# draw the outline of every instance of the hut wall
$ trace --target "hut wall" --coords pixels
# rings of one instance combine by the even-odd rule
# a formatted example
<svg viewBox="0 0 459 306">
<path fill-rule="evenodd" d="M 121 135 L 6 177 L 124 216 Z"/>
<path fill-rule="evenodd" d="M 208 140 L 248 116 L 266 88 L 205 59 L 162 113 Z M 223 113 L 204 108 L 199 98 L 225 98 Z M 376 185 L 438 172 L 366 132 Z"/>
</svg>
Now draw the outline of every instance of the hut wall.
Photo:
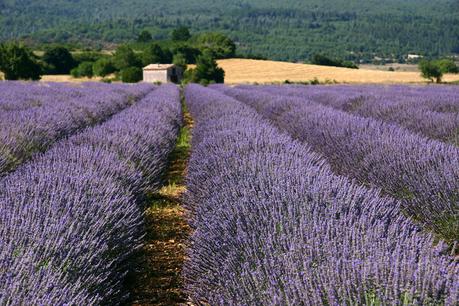
<svg viewBox="0 0 459 306">
<path fill-rule="evenodd" d="M 151 70 L 149 71 L 144 71 L 143 74 L 143 81 L 146 82 L 156 82 L 167 83 L 169 82 L 168 75 L 168 71 L 166 70 L 159 70 L 157 71 Z"/>
</svg>

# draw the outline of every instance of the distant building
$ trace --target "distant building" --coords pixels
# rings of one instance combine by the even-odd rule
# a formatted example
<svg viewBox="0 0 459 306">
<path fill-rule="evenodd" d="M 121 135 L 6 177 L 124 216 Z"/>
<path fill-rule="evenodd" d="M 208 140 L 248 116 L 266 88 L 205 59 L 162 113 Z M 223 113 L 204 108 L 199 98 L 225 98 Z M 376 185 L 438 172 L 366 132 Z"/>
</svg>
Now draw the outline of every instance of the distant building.
<svg viewBox="0 0 459 306">
<path fill-rule="evenodd" d="M 407 57 L 408 60 L 414 60 L 419 59 L 423 57 L 422 55 L 414 54 L 408 54 Z"/>
<path fill-rule="evenodd" d="M 177 83 L 182 80 L 183 72 L 181 68 L 176 66 L 173 64 L 151 64 L 143 68 L 143 81 L 146 82 L 153 83 L 157 82 L 164 83 Z"/>
</svg>

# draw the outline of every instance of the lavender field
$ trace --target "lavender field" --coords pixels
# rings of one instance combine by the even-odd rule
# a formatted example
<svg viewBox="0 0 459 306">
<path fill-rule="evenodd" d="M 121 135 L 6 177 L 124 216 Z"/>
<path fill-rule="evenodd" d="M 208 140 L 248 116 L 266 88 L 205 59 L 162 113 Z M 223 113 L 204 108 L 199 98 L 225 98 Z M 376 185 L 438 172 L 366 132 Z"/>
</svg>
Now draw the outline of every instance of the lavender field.
<svg viewBox="0 0 459 306">
<path fill-rule="evenodd" d="M 85 84 L 78 86 L 5 82 L 0 84 L 0 299 L 0 305 L 105 305 L 109 304 L 276 305 L 459 305 L 459 87 L 438 86 L 418 87 L 390 86 L 258 86 L 188 85 L 182 91 L 176 86 Z M 146 294 L 141 303 L 133 301 L 130 283 L 149 283 L 148 274 L 169 289 L 168 277 L 154 278 L 153 272 L 145 273 L 146 279 L 132 280 L 132 271 L 142 269 L 172 269 L 166 259 L 151 258 L 147 266 L 138 266 L 134 259 L 141 250 L 157 246 L 149 240 L 167 227 L 151 227 L 148 208 L 162 189 L 174 190 L 175 186 L 165 180 L 165 173 L 176 172 L 177 156 L 188 141 L 191 148 L 183 176 L 185 192 L 177 201 L 185 212 L 182 217 L 191 229 L 184 247 L 186 253 L 175 272 L 181 280 L 176 285 L 181 301 L 160 303 L 156 293 Z"/>
<path fill-rule="evenodd" d="M 87 126 L 97 124 L 112 115 L 131 105 L 155 88 L 149 86 L 141 85 L 133 87 L 121 85 L 110 85 L 91 83 L 78 87 L 62 85 L 58 83 L 52 83 L 45 85 L 21 83 L 17 82 L 2 82 L 0 88 L 0 176 L 13 169 L 37 152 L 43 151 L 56 141 L 62 138 L 69 136 Z"/>
<path fill-rule="evenodd" d="M 122 284 L 128 270 L 126 261 L 142 243 L 143 221 L 142 199 L 148 190 L 157 188 L 169 154 L 173 149 L 182 118 L 178 88 L 174 86 L 163 86 L 152 91 L 153 86 L 115 86 L 89 85 L 77 91 L 83 91 L 81 98 L 72 100 L 73 88 L 66 88 L 63 95 L 70 100 L 60 102 L 61 88 L 38 97 L 43 100 L 43 110 L 37 110 L 38 115 L 29 106 L 25 112 L 31 112 L 30 122 L 46 129 L 51 128 L 40 114 L 49 114 L 56 108 L 64 108 L 71 118 L 81 118 L 62 132 L 69 134 L 84 126 L 79 121 L 108 119 L 103 123 L 83 130 L 54 144 L 47 152 L 34 155 L 32 159 L 5 176 L 0 181 L 0 305 L 83 305 L 117 303 L 125 298 Z M 60 118 L 63 112 L 54 112 L 54 120 L 63 125 L 74 122 Z M 10 97 L 20 96 L 13 84 Z M 19 104 L 26 104 L 30 96 L 26 94 Z M 43 90 L 32 86 L 31 90 Z M 114 116 L 106 118 L 117 111 Z"/>
<path fill-rule="evenodd" d="M 459 91 L 453 87 L 413 88 L 409 87 L 291 86 L 250 86 L 228 87 L 216 84 L 209 89 L 190 84 L 184 92 L 195 123 L 185 205 L 190 212 L 190 221 L 193 231 L 188 252 L 190 260 L 184 266 L 185 287 L 191 299 L 197 304 L 204 301 L 212 305 L 459 305 L 459 263 L 458 259 L 459 221 L 459 152 L 456 146 Z"/>
</svg>

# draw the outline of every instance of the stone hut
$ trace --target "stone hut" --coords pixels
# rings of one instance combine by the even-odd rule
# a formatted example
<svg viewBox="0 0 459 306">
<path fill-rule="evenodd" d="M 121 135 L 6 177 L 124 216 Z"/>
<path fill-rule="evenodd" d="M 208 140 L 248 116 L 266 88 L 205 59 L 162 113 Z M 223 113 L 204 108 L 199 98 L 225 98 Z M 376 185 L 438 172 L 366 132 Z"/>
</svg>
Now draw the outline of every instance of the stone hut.
<svg viewBox="0 0 459 306">
<path fill-rule="evenodd" d="M 181 68 L 173 64 L 151 64 L 143 68 L 143 81 L 151 83 L 157 82 L 164 83 L 178 83 L 182 80 L 183 72 Z"/>
</svg>

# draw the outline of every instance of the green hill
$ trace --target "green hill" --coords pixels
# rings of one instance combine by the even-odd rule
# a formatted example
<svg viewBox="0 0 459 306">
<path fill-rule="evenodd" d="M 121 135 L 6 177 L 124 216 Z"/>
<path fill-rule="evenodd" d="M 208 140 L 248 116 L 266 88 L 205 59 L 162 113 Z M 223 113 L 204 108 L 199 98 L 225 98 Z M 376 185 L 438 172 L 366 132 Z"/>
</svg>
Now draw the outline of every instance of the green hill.
<svg viewBox="0 0 459 306">
<path fill-rule="evenodd" d="M 322 53 L 350 60 L 371 59 L 375 56 L 399 58 L 409 53 L 416 53 L 432 56 L 443 56 L 454 52 L 459 54 L 459 2 L 455 0 L 302 0 L 253 0 L 249 1 L 235 0 L 171 0 L 167 1 L 150 0 L 1 0 L 0 5 L 0 40 L 22 38 L 32 42 L 66 42 L 97 46 L 134 39 L 142 29 L 148 29 L 156 39 L 163 39 L 169 36 L 172 29 L 180 25 L 188 25 L 194 33 L 206 31 L 220 31 L 230 36 L 238 45 L 239 52 L 244 55 L 260 55 L 277 60 L 305 60 L 315 53 Z"/>
</svg>

